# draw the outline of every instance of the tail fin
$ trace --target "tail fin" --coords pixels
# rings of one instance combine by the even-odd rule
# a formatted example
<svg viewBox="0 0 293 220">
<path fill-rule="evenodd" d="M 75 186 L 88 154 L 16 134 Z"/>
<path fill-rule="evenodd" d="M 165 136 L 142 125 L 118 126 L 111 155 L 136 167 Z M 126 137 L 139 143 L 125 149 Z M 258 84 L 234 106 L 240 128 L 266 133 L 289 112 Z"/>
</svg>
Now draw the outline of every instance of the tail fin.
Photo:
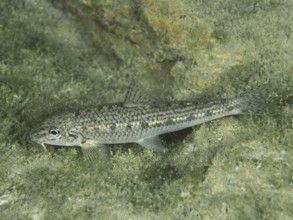
<svg viewBox="0 0 293 220">
<path fill-rule="evenodd" d="M 268 102 L 269 96 L 272 89 L 269 85 L 264 85 L 260 87 L 252 89 L 246 92 L 239 95 L 236 99 L 237 103 L 238 102 L 241 114 L 264 115 L 275 115 L 279 114 L 279 110 L 276 106 L 271 103 Z"/>
</svg>

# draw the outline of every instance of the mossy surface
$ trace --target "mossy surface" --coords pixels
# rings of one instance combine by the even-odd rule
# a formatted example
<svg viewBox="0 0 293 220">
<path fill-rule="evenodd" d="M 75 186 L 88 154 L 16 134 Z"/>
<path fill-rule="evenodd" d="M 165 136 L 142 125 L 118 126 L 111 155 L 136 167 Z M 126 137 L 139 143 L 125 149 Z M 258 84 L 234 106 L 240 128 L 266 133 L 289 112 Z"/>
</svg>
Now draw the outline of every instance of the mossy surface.
<svg viewBox="0 0 293 220">
<path fill-rule="evenodd" d="M 293 1 L 169 1 L 143 1 L 119 1 L 115 7 L 114 1 L 71 1 L 76 3 L 69 9 L 58 1 L 33 1 L 1 0 L 0 5 L 0 160 L 0 211 L 2 219 L 291 219 L 293 215 L 293 108 L 293 35 L 292 31 L 293 15 Z M 249 87 L 269 82 L 273 89 L 270 100 L 281 107 L 279 116 L 233 116 L 203 124 L 194 128 L 162 136 L 164 143 L 169 150 L 164 154 L 158 154 L 145 150 L 134 144 L 111 146 L 112 154 L 109 158 L 89 162 L 84 160 L 78 149 L 48 147 L 48 151 L 44 152 L 41 147 L 31 142 L 27 136 L 30 129 L 55 111 L 92 105 L 121 101 L 131 78 L 138 78 L 147 90 L 158 90 L 169 99 L 186 98 L 191 90 L 201 94 L 200 98 L 218 93 L 214 99 L 235 95 Z M 98 21 L 104 21 L 100 39 L 95 25 L 91 23 L 89 27 L 81 28 L 80 14 L 73 13 L 72 8 L 86 7 L 91 11 L 100 7 L 108 17 L 97 17 Z M 200 29 L 197 40 L 201 46 L 194 46 L 194 40 L 189 40 L 194 27 Z M 141 13 L 140 20 L 132 20 L 134 10 Z M 132 27 L 127 39 L 125 27 Z M 176 55 L 185 59 L 172 59 Z M 197 21 L 195 26 L 191 25 L 193 19 Z M 181 18 L 176 20 L 170 13 Z M 83 22 L 93 18 L 89 16 Z M 167 62 L 171 56 L 172 63 Z M 199 36 L 207 36 L 205 40 Z"/>
</svg>

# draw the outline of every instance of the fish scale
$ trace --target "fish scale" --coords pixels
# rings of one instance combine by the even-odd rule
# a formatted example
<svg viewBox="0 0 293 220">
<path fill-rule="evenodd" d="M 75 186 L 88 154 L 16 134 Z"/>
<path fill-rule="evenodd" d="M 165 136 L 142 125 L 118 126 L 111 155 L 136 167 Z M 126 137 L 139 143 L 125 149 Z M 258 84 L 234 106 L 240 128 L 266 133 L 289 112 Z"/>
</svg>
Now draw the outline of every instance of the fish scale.
<svg viewBox="0 0 293 220">
<path fill-rule="evenodd" d="M 142 135 L 152 136 L 158 134 L 151 131 L 156 130 L 161 130 L 164 134 L 166 129 L 172 129 L 168 132 L 184 128 L 186 123 L 190 124 L 193 126 L 202 122 L 202 120 L 211 120 L 217 117 L 222 117 L 227 114 L 230 114 L 232 108 L 235 112 L 230 100 L 226 100 L 226 102 L 216 103 L 212 105 L 192 106 L 188 103 L 184 107 L 184 103 L 180 103 L 167 106 L 157 106 L 131 107 L 126 109 L 122 106 L 109 106 L 107 112 L 96 109 L 92 109 L 92 114 L 89 115 L 87 112 L 80 112 L 73 121 L 73 124 L 80 125 L 79 131 L 85 136 L 101 141 L 106 141 L 100 138 L 100 133 L 107 134 L 107 141 L 114 141 L 116 139 L 117 133 L 125 133 L 122 140 L 117 140 L 118 141 L 122 141 L 126 140 L 130 137 L 138 138 Z M 88 130 L 94 131 L 90 137 Z M 103 122 L 103 124 L 96 124 L 96 122 Z"/>
<path fill-rule="evenodd" d="M 124 102 L 121 103 L 99 106 L 61 113 L 49 118 L 36 128 L 31 131 L 30 135 L 32 140 L 40 144 L 45 148 L 45 144 L 64 146 L 80 146 L 86 156 L 90 158 L 100 149 L 104 148 L 106 144 L 129 143 L 137 143 L 146 148 L 156 151 L 164 151 L 159 135 L 166 133 L 175 131 L 190 127 L 209 121 L 231 115 L 248 114 L 264 114 L 273 112 L 271 108 L 263 102 L 263 97 L 267 90 L 262 89 L 252 90 L 237 97 L 229 99 L 223 99 L 202 104 L 198 104 L 191 102 L 173 102 L 167 103 L 159 102 L 147 96 L 138 83 L 132 82 L 126 95 Z"/>
</svg>

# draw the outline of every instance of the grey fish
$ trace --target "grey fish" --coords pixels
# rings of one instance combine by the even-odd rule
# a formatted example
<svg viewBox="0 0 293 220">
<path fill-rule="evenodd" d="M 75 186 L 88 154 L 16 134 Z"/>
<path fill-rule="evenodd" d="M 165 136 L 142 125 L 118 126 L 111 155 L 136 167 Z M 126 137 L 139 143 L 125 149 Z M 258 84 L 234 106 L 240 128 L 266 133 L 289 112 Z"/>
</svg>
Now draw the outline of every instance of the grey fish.
<svg viewBox="0 0 293 220">
<path fill-rule="evenodd" d="M 179 130 L 213 120 L 232 115 L 249 114 L 270 114 L 274 111 L 263 102 L 263 98 L 266 94 L 266 89 L 256 89 L 240 95 L 235 98 L 225 99 L 209 102 L 205 104 L 198 104 L 188 101 L 161 103 L 151 98 L 143 92 L 139 84 L 132 82 L 126 95 L 124 102 L 118 103 L 86 108 L 75 111 L 70 111 L 57 114 L 49 118 L 29 133 L 32 140 L 40 144 L 46 149 L 46 144 L 60 146 L 80 146 L 84 155 L 88 158 L 91 158 L 104 149 L 105 145 L 123 143 L 136 143 L 148 149 L 159 152 L 165 151 L 158 135 Z"/>
</svg>

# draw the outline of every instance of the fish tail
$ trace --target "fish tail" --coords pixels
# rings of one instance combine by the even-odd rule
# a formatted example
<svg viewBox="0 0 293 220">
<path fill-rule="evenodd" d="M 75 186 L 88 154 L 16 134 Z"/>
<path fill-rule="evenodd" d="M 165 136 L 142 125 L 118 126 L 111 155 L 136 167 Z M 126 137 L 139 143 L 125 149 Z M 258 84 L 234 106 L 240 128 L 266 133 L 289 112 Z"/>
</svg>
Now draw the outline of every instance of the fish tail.
<svg viewBox="0 0 293 220">
<path fill-rule="evenodd" d="M 275 115 L 279 114 L 279 110 L 276 105 L 274 105 L 271 103 L 269 103 L 270 91 L 271 93 L 272 89 L 269 85 L 265 85 L 257 88 L 252 89 L 239 95 L 236 99 L 236 103 L 237 102 L 239 106 L 240 114 L 264 115 Z"/>
</svg>

